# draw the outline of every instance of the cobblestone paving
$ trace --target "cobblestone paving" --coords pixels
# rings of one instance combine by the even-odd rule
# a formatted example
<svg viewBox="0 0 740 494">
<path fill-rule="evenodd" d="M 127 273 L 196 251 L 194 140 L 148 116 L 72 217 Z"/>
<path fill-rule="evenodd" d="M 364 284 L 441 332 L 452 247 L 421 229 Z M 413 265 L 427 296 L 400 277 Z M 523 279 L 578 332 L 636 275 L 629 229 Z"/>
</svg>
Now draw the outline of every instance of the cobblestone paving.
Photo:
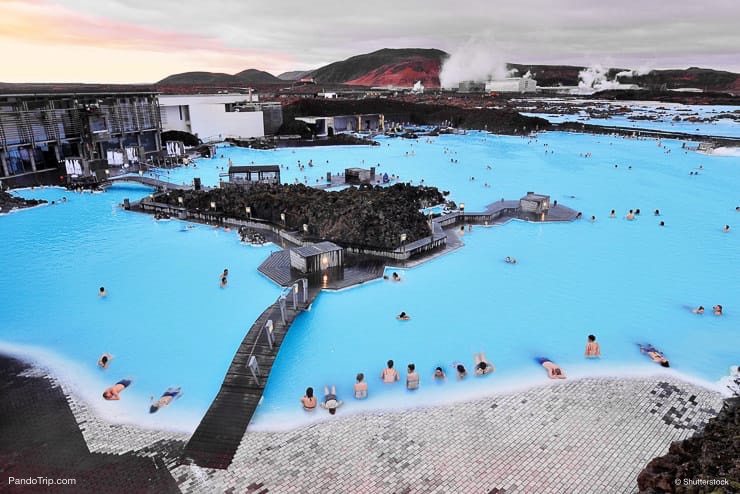
<svg viewBox="0 0 740 494">
<path fill-rule="evenodd" d="M 229 470 L 215 470 L 177 463 L 188 437 L 182 434 L 140 429 L 134 426 L 109 424 L 95 417 L 88 407 L 73 398 L 67 398 L 91 452 L 118 454 L 131 453 L 162 458 L 182 492 L 189 493 L 420 493 L 556 494 L 571 493 L 637 493 L 636 476 L 652 458 L 665 454 L 672 441 L 681 440 L 699 431 L 722 407 L 722 397 L 716 393 L 666 376 L 638 379 L 590 379 L 554 382 L 524 392 L 493 396 L 476 401 L 432 408 L 341 417 L 341 413 L 327 421 L 288 432 L 247 432 Z"/>
</svg>

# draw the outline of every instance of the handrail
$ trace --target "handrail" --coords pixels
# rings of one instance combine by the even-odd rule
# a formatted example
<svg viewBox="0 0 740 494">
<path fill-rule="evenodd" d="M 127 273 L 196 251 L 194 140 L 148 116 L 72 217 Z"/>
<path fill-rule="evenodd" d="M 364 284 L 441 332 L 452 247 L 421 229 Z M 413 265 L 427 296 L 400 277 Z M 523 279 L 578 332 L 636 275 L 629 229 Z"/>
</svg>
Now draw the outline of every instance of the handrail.
<svg viewBox="0 0 740 494">
<path fill-rule="evenodd" d="M 303 287 L 302 303 L 306 303 L 308 299 L 308 278 L 300 278 L 293 283 L 290 287 L 284 287 L 281 291 L 281 293 L 277 300 L 281 305 L 281 313 L 283 316 L 283 324 L 286 324 L 284 317 L 284 301 L 289 293 L 293 293 L 293 310 L 297 310 L 297 294 L 299 290 L 299 282 Z M 253 357 L 256 359 L 254 352 L 256 346 L 259 342 L 263 332 L 262 330 L 267 328 L 268 324 L 271 328 L 274 327 L 272 319 L 268 319 L 268 320 L 259 331 L 255 339 L 247 359 L 247 364 L 248 366 Z M 255 379 L 260 386 L 259 381 L 255 375 Z M 272 349 L 272 343 L 269 342 Z"/>
</svg>

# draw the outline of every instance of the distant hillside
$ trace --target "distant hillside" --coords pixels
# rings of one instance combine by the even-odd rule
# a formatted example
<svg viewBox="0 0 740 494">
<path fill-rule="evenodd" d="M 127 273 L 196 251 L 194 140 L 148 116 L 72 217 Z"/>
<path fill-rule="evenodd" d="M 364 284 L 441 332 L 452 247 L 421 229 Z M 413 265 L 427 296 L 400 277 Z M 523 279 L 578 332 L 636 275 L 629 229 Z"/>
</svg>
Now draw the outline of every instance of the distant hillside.
<svg viewBox="0 0 740 494">
<path fill-rule="evenodd" d="M 656 91 L 683 88 L 698 88 L 708 92 L 729 92 L 735 94 L 740 94 L 740 75 L 730 72 L 692 67 L 687 69 L 663 70 L 654 70 L 644 75 L 620 76 L 617 81 L 627 84 L 636 84 L 643 88 Z M 577 86 L 579 81 L 578 73 L 586 67 L 571 66 L 507 64 L 507 68 L 518 70 L 518 75 L 522 75 L 529 71 L 537 81 L 538 86 L 542 87 L 563 85 L 564 86 Z M 608 79 L 614 80 L 618 73 L 627 71 L 630 69 L 616 68 L 609 68 L 607 74 Z"/>
<path fill-rule="evenodd" d="M 448 56 L 446 52 L 434 49 L 383 49 L 372 53 L 355 56 L 340 62 L 333 63 L 316 70 L 309 75 L 319 83 L 341 83 L 359 85 L 382 86 L 388 84 L 410 86 L 419 79 L 427 87 L 439 87 L 439 71 L 441 64 Z"/>
<path fill-rule="evenodd" d="M 310 70 L 306 71 L 291 71 L 282 73 L 277 76 L 278 79 L 285 81 L 294 81 L 300 79 L 309 75 L 309 74 L 315 70 Z"/>
<path fill-rule="evenodd" d="M 740 95 L 740 75 L 730 72 L 692 67 L 687 69 L 675 70 L 654 70 L 645 75 L 619 79 L 623 82 L 632 82 L 646 88 L 655 90 L 685 88 L 698 88 L 710 92 L 727 92 Z"/>
<path fill-rule="evenodd" d="M 248 69 L 238 73 L 233 76 L 243 82 L 256 83 L 282 83 L 281 79 L 267 72 L 255 69 Z"/>
<path fill-rule="evenodd" d="M 180 85 L 184 86 L 195 85 L 222 84 L 223 85 L 235 85 L 247 83 L 279 83 L 283 81 L 267 72 L 254 69 L 248 69 L 233 75 L 223 73 L 201 72 L 189 72 L 171 75 L 157 82 L 158 85 L 175 86 Z"/>
</svg>

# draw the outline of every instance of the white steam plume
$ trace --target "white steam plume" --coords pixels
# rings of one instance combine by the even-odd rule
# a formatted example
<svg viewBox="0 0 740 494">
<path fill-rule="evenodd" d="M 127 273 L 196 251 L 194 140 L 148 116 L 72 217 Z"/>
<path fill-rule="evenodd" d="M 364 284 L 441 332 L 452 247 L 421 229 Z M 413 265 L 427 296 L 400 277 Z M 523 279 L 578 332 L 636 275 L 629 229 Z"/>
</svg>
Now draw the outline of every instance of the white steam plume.
<svg viewBox="0 0 740 494">
<path fill-rule="evenodd" d="M 578 85 L 580 91 L 598 90 L 615 89 L 619 87 L 619 83 L 615 80 L 608 80 L 608 69 L 603 68 L 601 65 L 597 64 L 580 71 L 578 75 L 579 81 Z"/>
<path fill-rule="evenodd" d="M 460 82 L 468 80 L 485 81 L 493 78 L 498 79 L 508 77 L 505 59 L 503 55 L 498 53 L 491 41 L 471 40 L 452 52 L 450 56 L 443 64 L 440 71 L 440 85 L 444 88 L 456 88 Z"/>
</svg>

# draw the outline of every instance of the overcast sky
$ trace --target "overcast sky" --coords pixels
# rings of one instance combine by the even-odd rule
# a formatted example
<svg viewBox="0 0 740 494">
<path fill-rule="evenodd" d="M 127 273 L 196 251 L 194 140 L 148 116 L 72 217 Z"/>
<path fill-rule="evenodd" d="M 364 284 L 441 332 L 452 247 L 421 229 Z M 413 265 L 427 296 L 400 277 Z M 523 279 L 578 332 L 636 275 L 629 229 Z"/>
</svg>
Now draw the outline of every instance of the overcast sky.
<svg viewBox="0 0 740 494">
<path fill-rule="evenodd" d="M 504 62 L 542 64 L 561 64 L 629 68 L 684 68 L 692 65 L 740 72 L 740 0 L 532 0 L 524 1 L 476 0 L 461 1 L 423 0 L 376 0 L 372 2 L 281 0 L 255 2 L 251 0 L 212 0 L 196 2 L 185 0 L 0 0 L 0 52 L 5 60 L 0 71 L 1 82 L 154 82 L 173 73 L 200 70 L 233 73 L 252 67 L 276 74 L 286 71 L 310 69 L 382 48 L 438 48 L 456 55 L 458 61 L 497 66 Z"/>
</svg>

